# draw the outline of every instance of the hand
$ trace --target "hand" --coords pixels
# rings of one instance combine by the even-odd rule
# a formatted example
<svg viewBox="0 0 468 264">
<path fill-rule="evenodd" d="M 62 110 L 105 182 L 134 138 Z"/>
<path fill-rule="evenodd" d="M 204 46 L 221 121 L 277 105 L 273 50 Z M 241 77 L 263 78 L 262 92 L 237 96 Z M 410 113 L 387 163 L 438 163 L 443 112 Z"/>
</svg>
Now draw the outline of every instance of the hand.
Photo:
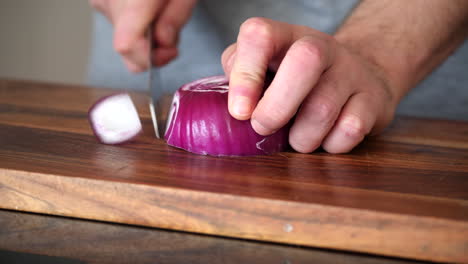
<svg viewBox="0 0 468 264">
<path fill-rule="evenodd" d="M 230 78 L 229 109 L 232 116 L 240 120 L 251 119 L 251 123 L 255 131 L 262 135 L 269 135 L 286 124 L 295 117 L 289 136 L 290 145 L 298 152 L 309 153 L 321 146 L 330 153 L 344 153 L 349 151 L 362 141 L 367 134 L 381 132 L 392 119 L 400 97 L 396 89 L 392 88 L 383 70 L 369 60 L 349 49 L 331 36 L 307 27 L 284 23 L 262 18 L 251 18 L 242 24 L 236 43 L 227 48 L 223 53 L 222 62 L 226 75 Z M 277 72 L 274 79 L 261 98 L 266 70 Z"/>
<path fill-rule="evenodd" d="M 149 44 L 146 37 L 147 30 L 152 21 L 156 19 L 153 32 L 155 40 L 157 44 L 154 53 L 153 63 L 157 65 L 162 65 L 166 64 L 176 57 L 178 53 L 177 46 L 178 36 L 183 26 L 189 19 L 196 0 L 90 0 L 90 4 L 96 9 L 105 15 L 115 27 L 114 38 L 114 49 L 121 54 L 128 69 L 133 72 L 140 72 L 148 69 L 148 56 Z"/>
</svg>

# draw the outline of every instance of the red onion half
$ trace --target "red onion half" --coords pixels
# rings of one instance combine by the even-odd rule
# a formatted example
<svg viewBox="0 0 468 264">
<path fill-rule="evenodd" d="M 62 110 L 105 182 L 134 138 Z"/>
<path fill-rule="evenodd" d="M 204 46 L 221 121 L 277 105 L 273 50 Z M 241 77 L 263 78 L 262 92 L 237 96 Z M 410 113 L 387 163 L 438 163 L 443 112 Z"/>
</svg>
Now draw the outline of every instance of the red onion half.
<svg viewBox="0 0 468 264">
<path fill-rule="evenodd" d="M 224 76 L 214 76 L 201 79 L 184 85 L 175 93 L 169 114 L 165 136 L 168 144 L 197 154 L 219 156 L 243 156 L 272 154 L 286 149 L 288 145 L 288 126 L 284 127 L 270 136 L 261 136 L 254 131 L 249 120 L 240 121 L 235 119 L 229 114 L 227 105 L 228 95 L 228 79 Z"/>
</svg>

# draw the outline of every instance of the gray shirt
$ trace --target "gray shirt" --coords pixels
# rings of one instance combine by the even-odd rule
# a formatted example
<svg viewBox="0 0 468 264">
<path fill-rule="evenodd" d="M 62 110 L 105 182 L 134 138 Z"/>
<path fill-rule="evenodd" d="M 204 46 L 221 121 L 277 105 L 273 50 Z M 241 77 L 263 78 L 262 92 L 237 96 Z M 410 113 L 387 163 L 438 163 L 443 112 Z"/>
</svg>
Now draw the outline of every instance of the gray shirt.
<svg viewBox="0 0 468 264">
<path fill-rule="evenodd" d="M 185 83 L 199 78 L 223 73 L 220 61 L 220 57 L 224 48 L 235 41 L 240 24 L 249 17 L 260 16 L 295 24 L 305 25 L 327 33 L 333 33 L 353 7 L 357 4 L 358 0 L 300 0 L 279 1 L 268 0 L 202 0 L 197 5 L 191 18 L 182 31 L 179 45 L 180 53 L 179 57 L 168 65 L 159 69 L 161 78 L 159 85 L 165 89 L 173 91 Z M 398 114 L 426 117 L 468 120 L 468 42 L 462 46 L 427 78 L 407 95 L 400 104 L 397 111 Z M 112 48 L 112 27 L 102 15 L 95 14 L 93 46 L 89 65 L 88 78 L 90 85 L 116 88 L 146 90 L 147 77 L 145 73 L 135 75 L 128 72 L 119 56 Z"/>
</svg>

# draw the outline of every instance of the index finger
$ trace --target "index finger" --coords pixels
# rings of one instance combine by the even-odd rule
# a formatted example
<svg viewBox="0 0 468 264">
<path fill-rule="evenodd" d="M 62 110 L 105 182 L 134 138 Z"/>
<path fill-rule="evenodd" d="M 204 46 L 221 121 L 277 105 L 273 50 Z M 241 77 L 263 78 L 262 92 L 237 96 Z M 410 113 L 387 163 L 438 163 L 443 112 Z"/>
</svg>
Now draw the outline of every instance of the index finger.
<svg viewBox="0 0 468 264">
<path fill-rule="evenodd" d="M 261 95 L 269 62 L 279 53 L 283 52 L 284 48 L 289 46 L 292 40 L 292 33 L 287 31 L 283 23 L 263 18 L 250 18 L 242 24 L 238 37 L 237 42 L 236 50 L 232 64 L 232 68 L 229 78 L 230 85 L 228 105 L 230 114 L 235 118 L 241 120 L 245 120 L 249 119 Z"/>
</svg>

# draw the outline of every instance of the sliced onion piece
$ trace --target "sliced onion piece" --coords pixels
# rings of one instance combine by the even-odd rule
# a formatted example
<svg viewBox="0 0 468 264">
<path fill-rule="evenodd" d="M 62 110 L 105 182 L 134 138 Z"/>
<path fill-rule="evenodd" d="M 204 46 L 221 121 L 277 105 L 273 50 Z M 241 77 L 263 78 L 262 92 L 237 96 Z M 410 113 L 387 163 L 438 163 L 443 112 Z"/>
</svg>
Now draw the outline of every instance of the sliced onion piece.
<svg viewBox="0 0 468 264">
<path fill-rule="evenodd" d="M 142 126 L 136 109 L 130 97 L 127 93 L 120 93 L 104 97 L 97 101 L 90 109 L 88 113 L 88 118 L 94 133 L 100 142 L 107 144 L 118 144 L 126 142 L 134 138 L 139 133 L 142 131 Z"/>
<path fill-rule="evenodd" d="M 249 120 L 240 121 L 235 119 L 229 114 L 227 105 L 228 95 L 228 79 L 223 76 L 214 76 L 194 81 L 183 86 L 175 93 L 169 114 L 165 138 L 169 145 L 199 154 L 218 156 L 244 156 L 272 154 L 286 149 L 288 145 L 288 125 L 269 136 L 261 136 L 254 131 Z"/>
</svg>

